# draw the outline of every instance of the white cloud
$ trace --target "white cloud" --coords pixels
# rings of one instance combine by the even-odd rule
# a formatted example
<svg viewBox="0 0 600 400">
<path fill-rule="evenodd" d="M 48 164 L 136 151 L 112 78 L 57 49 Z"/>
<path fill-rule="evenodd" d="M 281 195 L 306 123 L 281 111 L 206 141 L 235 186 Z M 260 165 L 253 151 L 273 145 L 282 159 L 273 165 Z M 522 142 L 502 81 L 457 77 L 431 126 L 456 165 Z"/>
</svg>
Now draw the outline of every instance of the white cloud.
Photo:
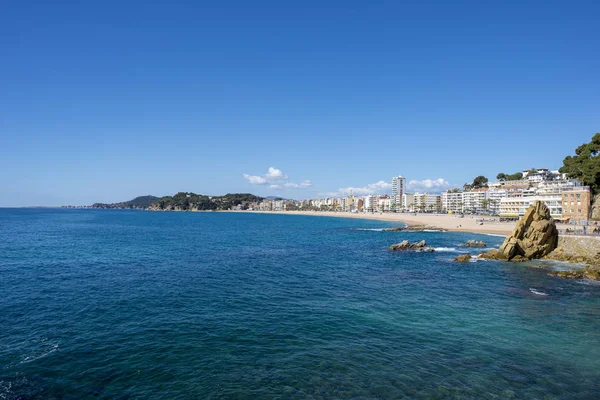
<svg viewBox="0 0 600 400">
<path fill-rule="evenodd" d="M 433 180 L 429 179 L 421 180 L 411 180 L 407 185 L 407 190 L 410 192 L 421 192 L 438 193 L 450 189 L 452 185 L 443 178 Z"/>
<path fill-rule="evenodd" d="M 294 183 L 290 182 L 284 183 L 284 185 L 283 186 L 287 188 L 307 188 L 312 186 L 312 181 L 308 180 L 306 180 L 300 183 Z"/>
<path fill-rule="evenodd" d="M 267 179 L 261 176 L 245 174 L 243 174 L 244 178 L 251 184 L 262 185 L 264 185 L 268 183 Z"/>
<path fill-rule="evenodd" d="M 336 192 L 331 192 L 326 194 L 329 196 L 345 196 L 350 194 L 362 196 L 366 195 L 379 194 L 383 193 L 386 191 L 391 190 L 392 185 L 388 182 L 384 181 L 379 181 L 363 187 L 351 187 L 341 188 Z"/>
<path fill-rule="evenodd" d="M 273 167 L 269 167 L 268 172 L 264 177 L 268 180 L 284 180 L 288 178 L 282 171 L 278 169 Z"/>
<path fill-rule="evenodd" d="M 289 182 L 288 180 L 288 176 L 279 169 L 274 167 L 269 167 L 268 172 L 263 175 L 255 175 L 243 174 L 243 176 L 250 184 L 259 185 L 269 185 L 269 189 L 273 189 L 278 190 L 286 188 L 299 189 L 307 188 L 312 186 L 312 181 L 308 180 L 305 180 L 299 183 Z"/>
</svg>

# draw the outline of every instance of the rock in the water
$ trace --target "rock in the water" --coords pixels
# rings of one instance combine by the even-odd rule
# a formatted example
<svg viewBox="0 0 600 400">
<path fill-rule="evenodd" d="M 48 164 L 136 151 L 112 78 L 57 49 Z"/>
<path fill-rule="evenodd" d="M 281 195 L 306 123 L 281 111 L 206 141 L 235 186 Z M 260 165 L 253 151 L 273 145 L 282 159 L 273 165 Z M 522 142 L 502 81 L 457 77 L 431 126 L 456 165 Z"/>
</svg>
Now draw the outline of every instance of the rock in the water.
<svg viewBox="0 0 600 400">
<path fill-rule="evenodd" d="M 411 250 L 425 252 L 432 252 L 435 250 L 432 248 L 427 246 L 425 240 L 418 242 L 410 243 L 407 239 L 401 242 L 390 246 L 389 249 L 393 251 L 406 251 Z"/>
<path fill-rule="evenodd" d="M 421 225 L 409 225 L 411 226 L 401 227 L 395 227 L 384 229 L 384 231 L 392 232 L 403 231 L 446 231 L 445 229 L 436 227 L 435 226 Z"/>
<path fill-rule="evenodd" d="M 388 228 L 384 229 L 384 231 L 395 232 L 402 231 L 406 229 L 403 227 L 391 227 L 393 228 Z"/>
<path fill-rule="evenodd" d="M 549 210 L 547 206 L 541 201 L 536 201 L 526 212 L 524 216 L 520 219 L 512 233 L 504 242 L 498 251 L 488 256 L 482 255 L 483 258 L 500 259 L 511 261 L 520 261 L 543 257 L 550 253 L 557 247 L 558 239 L 558 232 Z"/>
<path fill-rule="evenodd" d="M 487 247 L 486 243 L 482 241 L 474 240 L 470 240 L 466 242 L 460 245 L 460 246 L 465 247 L 479 247 L 484 248 L 482 247 Z"/>
<path fill-rule="evenodd" d="M 594 265 L 587 265 L 584 270 L 585 278 L 595 280 L 600 280 L 600 266 Z"/>
<path fill-rule="evenodd" d="M 549 275 L 554 276 L 570 279 L 583 279 L 584 277 L 584 271 L 582 270 L 579 270 L 575 271 L 553 271 L 549 273 Z"/>
<path fill-rule="evenodd" d="M 481 254 L 480 257 L 484 259 L 488 259 L 506 261 L 509 259 L 502 253 L 497 249 L 492 249 L 489 251 Z"/>
<path fill-rule="evenodd" d="M 470 261 L 472 257 L 471 256 L 470 254 L 462 254 L 460 255 L 459 255 L 452 261 L 457 262 L 466 262 Z"/>
<path fill-rule="evenodd" d="M 555 271 L 551 271 L 549 275 L 554 276 L 570 279 L 581 279 L 600 280 L 600 266 L 594 265 L 588 265 L 582 270 Z"/>
</svg>

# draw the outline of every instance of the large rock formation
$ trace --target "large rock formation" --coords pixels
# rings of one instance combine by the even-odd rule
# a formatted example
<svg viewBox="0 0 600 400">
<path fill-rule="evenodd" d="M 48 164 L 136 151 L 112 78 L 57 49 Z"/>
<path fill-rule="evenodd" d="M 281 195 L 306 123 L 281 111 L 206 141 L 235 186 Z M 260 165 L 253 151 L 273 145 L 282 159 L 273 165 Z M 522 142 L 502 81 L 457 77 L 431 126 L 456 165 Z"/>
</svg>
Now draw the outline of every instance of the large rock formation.
<svg viewBox="0 0 600 400">
<path fill-rule="evenodd" d="M 551 217 L 550 212 L 546 205 L 540 201 L 536 201 L 526 212 L 524 216 L 519 220 L 511 235 L 507 237 L 499 250 L 493 250 L 482 254 L 483 258 L 513 261 L 521 261 L 528 259 L 541 258 L 552 252 L 557 247 L 558 239 L 558 232 L 554 222 Z"/>
<path fill-rule="evenodd" d="M 410 243 L 407 239 L 401 242 L 390 246 L 389 249 L 393 251 L 408 251 L 410 250 L 424 252 L 432 252 L 435 250 L 432 248 L 427 246 L 425 240 L 418 242 Z"/>
</svg>

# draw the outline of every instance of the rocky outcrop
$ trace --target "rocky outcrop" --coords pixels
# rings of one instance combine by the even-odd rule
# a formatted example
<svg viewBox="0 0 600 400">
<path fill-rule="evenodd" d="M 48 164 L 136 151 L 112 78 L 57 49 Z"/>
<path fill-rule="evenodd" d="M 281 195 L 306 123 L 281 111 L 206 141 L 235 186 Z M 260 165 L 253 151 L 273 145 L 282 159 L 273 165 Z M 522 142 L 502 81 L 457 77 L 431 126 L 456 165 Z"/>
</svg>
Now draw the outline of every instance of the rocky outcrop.
<svg viewBox="0 0 600 400">
<path fill-rule="evenodd" d="M 577 263 L 585 263 L 593 261 L 584 256 L 574 254 L 566 251 L 562 247 L 557 247 L 555 250 L 545 256 L 544 259 L 549 260 L 566 262 Z"/>
<path fill-rule="evenodd" d="M 428 252 L 432 252 L 435 250 L 432 248 L 427 246 L 425 240 L 419 242 L 415 242 L 411 243 L 407 240 L 401 242 L 390 246 L 388 250 L 395 251 L 409 251 Z"/>
<path fill-rule="evenodd" d="M 453 261 L 454 262 L 469 262 L 472 258 L 470 254 L 460 254 L 462 255 L 458 255 Z"/>
<path fill-rule="evenodd" d="M 560 271 L 552 271 L 549 275 L 572 279 L 583 279 L 600 280 L 600 253 L 590 256 L 575 254 L 568 252 L 559 247 L 543 258 L 545 259 L 564 262 L 586 264 L 583 269 Z"/>
<path fill-rule="evenodd" d="M 557 271 L 553 271 L 548 275 L 555 276 L 570 279 L 583 279 L 600 280 L 600 266 L 594 265 L 588 265 L 582 270 Z"/>
<path fill-rule="evenodd" d="M 550 211 L 544 203 L 540 201 L 536 201 L 526 212 L 524 216 L 519 220 L 511 235 L 507 237 L 499 250 L 495 250 L 482 254 L 482 258 L 503 260 L 510 261 L 520 261 L 541 258 L 552 252 L 556 248 L 558 240 L 558 233 L 555 224 L 550 215 Z"/>
<path fill-rule="evenodd" d="M 423 225 L 409 225 L 411 226 L 401 227 L 386 228 L 385 231 L 395 232 L 400 231 L 418 231 L 416 232 L 423 231 L 446 231 L 446 229 L 441 228 L 433 226 Z"/>
<path fill-rule="evenodd" d="M 486 243 L 482 241 L 474 240 L 470 240 L 460 245 L 462 247 L 473 247 L 482 248 L 487 247 Z"/>
</svg>

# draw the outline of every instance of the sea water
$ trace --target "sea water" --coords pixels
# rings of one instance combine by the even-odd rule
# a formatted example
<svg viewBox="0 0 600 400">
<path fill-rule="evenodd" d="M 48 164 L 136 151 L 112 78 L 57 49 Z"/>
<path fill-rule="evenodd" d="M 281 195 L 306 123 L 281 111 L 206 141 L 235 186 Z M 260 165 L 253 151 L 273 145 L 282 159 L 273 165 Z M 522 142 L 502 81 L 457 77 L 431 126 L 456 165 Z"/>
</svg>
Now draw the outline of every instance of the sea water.
<svg viewBox="0 0 600 400">
<path fill-rule="evenodd" d="M 476 238 L 496 247 L 503 238 L 463 233 L 382 231 L 392 223 L 367 220 L 305 216 L 234 213 L 168 213 L 136 211 L 25 209 L 0 209 L 0 399 L 70 399 L 103 398 L 138 399 L 351 399 L 444 398 L 589 399 L 600 398 L 600 286 L 592 282 L 567 280 L 548 276 L 544 266 L 483 261 L 453 264 L 452 259 L 461 252 L 476 253 L 480 250 L 459 248 L 460 243 Z M 387 246 L 405 240 L 424 240 L 438 251 L 431 253 L 389 252 Z"/>
</svg>

